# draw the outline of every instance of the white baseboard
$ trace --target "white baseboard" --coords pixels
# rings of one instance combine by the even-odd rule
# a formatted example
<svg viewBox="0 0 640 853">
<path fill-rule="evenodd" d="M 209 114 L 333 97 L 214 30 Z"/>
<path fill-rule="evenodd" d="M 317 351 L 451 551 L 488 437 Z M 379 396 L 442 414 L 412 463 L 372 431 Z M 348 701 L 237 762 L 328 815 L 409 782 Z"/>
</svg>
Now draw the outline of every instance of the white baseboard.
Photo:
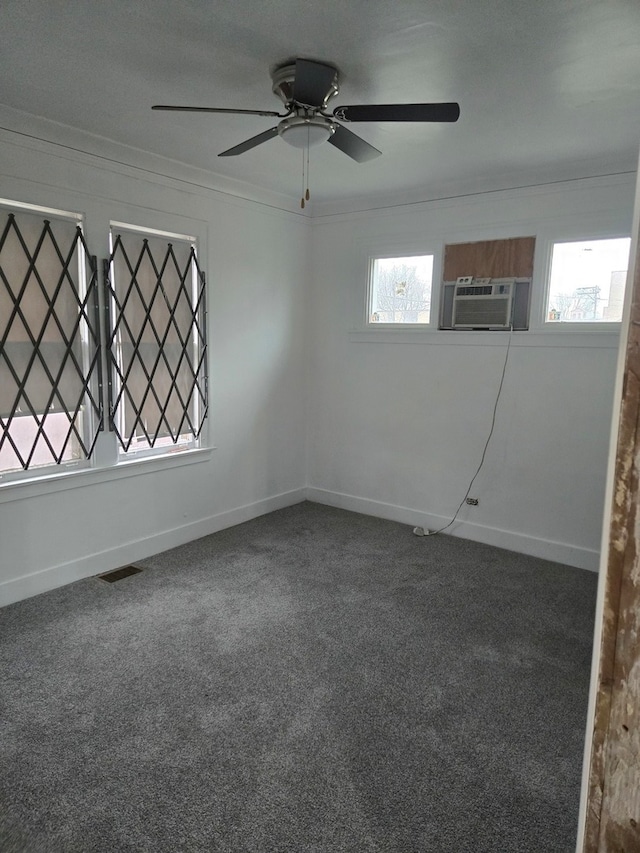
<svg viewBox="0 0 640 853">
<path fill-rule="evenodd" d="M 303 501 L 306 497 L 305 489 L 296 489 L 173 528 L 155 535 L 129 542 L 27 575 L 0 583 L 0 607 L 4 606 L 75 581 L 103 573 L 244 522 L 268 513 Z"/>
<path fill-rule="evenodd" d="M 149 537 L 129 542 L 27 575 L 0 583 L 0 607 L 4 606 L 55 588 L 120 567 L 285 507 L 307 500 L 406 524 L 436 529 L 447 523 L 449 519 L 409 508 L 318 488 L 308 487 L 283 493 L 173 528 Z M 592 571 L 598 571 L 599 552 L 466 521 L 460 521 L 449 532 L 453 535 Z"/>
<path fill-rule="evenodd" d="M 446 533 L 460 537 L 579 568 L 597 572 L 599 567 L 599 552 L 581 547 L 496 528 L 467 521 L 457 521 Z M 429 529 L 439 529 L 449 522 L 450 518 L 430 514 L 406 507 L 377 501 L 313 487 L 306 487 L 306 498 L 311 501 L 407 524 L 411 526 L 419 526 Z"/>
</svg>

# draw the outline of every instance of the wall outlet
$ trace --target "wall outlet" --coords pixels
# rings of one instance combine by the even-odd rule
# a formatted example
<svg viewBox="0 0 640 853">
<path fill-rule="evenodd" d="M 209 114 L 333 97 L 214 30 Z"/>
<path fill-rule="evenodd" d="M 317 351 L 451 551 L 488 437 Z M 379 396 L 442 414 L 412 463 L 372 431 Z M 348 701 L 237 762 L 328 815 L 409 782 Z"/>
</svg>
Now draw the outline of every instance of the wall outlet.
<svg viewBox="0 0 640 853">
<path fill-rule="evenodd" d="M 475 498 L 468 497 L 467 499 L 466 497 L 466 504 L 473 506 L 477 506 L 479 503 L 479 499 Z"/>
</svg>

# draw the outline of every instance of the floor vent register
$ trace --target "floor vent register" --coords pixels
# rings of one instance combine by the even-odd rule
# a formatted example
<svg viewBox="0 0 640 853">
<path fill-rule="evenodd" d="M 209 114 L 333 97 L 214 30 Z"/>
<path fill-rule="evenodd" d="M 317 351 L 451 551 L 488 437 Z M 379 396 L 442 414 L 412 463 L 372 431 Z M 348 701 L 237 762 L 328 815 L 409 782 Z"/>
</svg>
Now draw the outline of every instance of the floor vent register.
<svg viewBox="0 0 640 853">
<path fill-rule="evenodd" d="M 98 578 L 109 583 L 113 583 L 120 580 L 143 571 L 141 568 L 131 565 L 129 565 L 97 576 Z"/>
</svg>

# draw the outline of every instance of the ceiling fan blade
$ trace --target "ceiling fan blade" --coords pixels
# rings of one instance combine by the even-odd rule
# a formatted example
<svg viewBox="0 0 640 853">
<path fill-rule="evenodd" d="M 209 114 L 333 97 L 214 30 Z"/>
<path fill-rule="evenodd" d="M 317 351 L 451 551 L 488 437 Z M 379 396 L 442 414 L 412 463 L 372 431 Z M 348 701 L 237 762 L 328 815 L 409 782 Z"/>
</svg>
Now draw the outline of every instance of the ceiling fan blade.
<svg viewBox="0 0 640 853">
<path fill-rule="evenodd" d="M 243 153 L 269 140 L 278 134 L 278 128 L 276 126 L 235 146 L 219 154 L 220 157 L 231 156 L 235 156 Z"/>
<path fill-rule="evenodd" d="M 322 107 L 327 95 L 331 90 L 332 84 L 336 76 L 336 70 L 331 66 L 305 59 L 297 59 L 295 65 L 295 76 L 293 90 L 293 99 L 297 102 L 309 106 Z"/>
<path fill-rule="evenodd" d="M 327 141 L 359 163 L 365 162 L 381 155 L 380 151 L 349 130 L 339 125 L 338 125 L 334 133 Z"/>
<path fill-rule="evenodd" d="M 150 108 L 154 110 L 173 111 L 201 112 L 212 113 L 241 114 L 257 115 L 262 116 L 285 117 L 281 114 L 274 111 L 264 111 L 236 109 L 193 106 L 163 105 L 154 105 Z"/>
<path fill-rule="evenodd" d="M 431 103 L 429 104 L 403 104 L 342 106 L 333 111 L 333 116 L 337 119 L 348 122 L 454 122 L 458 120 L 460 113 L 459 103 Z"/>
</svg>

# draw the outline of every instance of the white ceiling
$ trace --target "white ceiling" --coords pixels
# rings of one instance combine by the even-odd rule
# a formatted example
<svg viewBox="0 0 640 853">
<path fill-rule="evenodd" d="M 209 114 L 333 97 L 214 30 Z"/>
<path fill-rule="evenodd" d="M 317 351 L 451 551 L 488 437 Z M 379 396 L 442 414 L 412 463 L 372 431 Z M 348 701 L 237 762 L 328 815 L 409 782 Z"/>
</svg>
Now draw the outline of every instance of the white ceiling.
<svg viewBox="0 0 640 853">
<path fill-rule="evenodd" d="M 322 202 L 391 197 L 427 198 L 444 189 L 514 186 L 542 179 L 585 176 L 635 168 L 640 138 L 640 2 L 634 0 L 327 0 L 110 0 L 100 3 L 90 0 L 4 0 L 0 6 L 0 103 L 266 189 L 299 198 L 301 183 L 301 153 L 276 138 L 239 157 L 219 159 L 216 154 L 274 125 L 272 118 L 151 112 L 153 103 L 175 103 L 249 109 L 281 109 L 271 90 L 269 68 L 296 55 L 335 63 L 341 73 L 341 92 L 331 105 L 369 103 L 459 101 L 462 115 L 457 124 L 360 124 L 351 128 L 384 152 L 381 158 L 359 165 L 327 143 L 311 150 L 311 186 L 313 198 Z"/>
</svg>

